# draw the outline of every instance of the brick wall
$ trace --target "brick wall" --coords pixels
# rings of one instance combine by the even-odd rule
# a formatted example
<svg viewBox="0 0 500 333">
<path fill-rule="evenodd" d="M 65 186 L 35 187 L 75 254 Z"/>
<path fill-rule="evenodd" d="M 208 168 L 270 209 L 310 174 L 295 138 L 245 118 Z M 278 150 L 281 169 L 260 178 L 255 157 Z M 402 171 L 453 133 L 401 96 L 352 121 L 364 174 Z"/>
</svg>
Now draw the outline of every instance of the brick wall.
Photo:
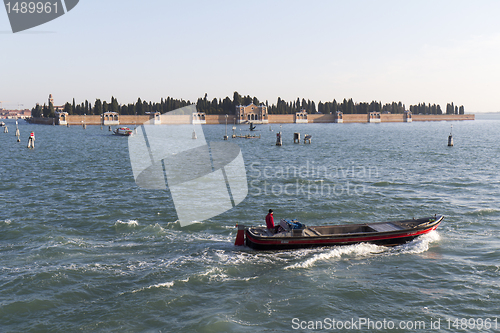
<svg viewBox="0 0 500 333">
<path fill-rule="evenodd" d="M 476 119 L 474 114 L 454 115 L 417 115 L 413 114 L 412 119 L 413 117 L 413 121 L 443 121 L 464 120 L 472 120 Z"/>
<path fill-rule="evenodd" d="M 295 121 L 295 114 L 269 114 L 269 123 L 294 123 Z"/>
<path fill-rule="evenodd" d="M 366 114 L 345 114 L 344 112 L 343 117 L 343 122 L 346 123 L 364 123 L 368 122 L 368 115 Z"/>
<path fill-rule="evenodd" d="M 469 120 L 475 120 L 475 114 L 455 115 L 418 115 L 412 114 L 413 121 L 446 121 Z M 102 121 L 100 115 L 67 115 L 67 122 L 71 125 L 81 125 L 84 120 L 86 125 L 100 125 Z M 151 119 L 153 116 L 145 115 L 119 115 L 120 125 L 139 125 Z M 191 115 L 161 115 L 162 124 L 191 124 Z M 295 123 L 295 114 L 269 114 L 269 123 Z M 334 114 L 309 114 L 308 119 L 309 123 L 334 123 Z M 366 123 L 368 118 L 366 114 L 343 114 L 343 123 Z M 381 114 L 381 122 L 404 122 L 404 114 Z M 225 124 L 225 115 L 206 115 L 206 124 Z M 46 124 L 51 125 L 53 122 L 53 118 L 33 118 L 31 121 L 38 124 Z M 227 125 L 233 124 L 236 116 L 234 115 L 228 115 Z"/>
<path fill-rule="evenodd" d="M 226 120 L 225 115 L 206 115 L 206 124 L 225 124 L 226 122 Z M 228 115 L 227 122 L 228 125 L 233 125 L 237 117 L 234 115 Z"/>
<path fill-rule="evenodd" d="M 333 123 L 335 118 L 335 115 L 333 114 L 312 114 L 308 115 L 308 122 L 311 123 Z"/>
</svg>

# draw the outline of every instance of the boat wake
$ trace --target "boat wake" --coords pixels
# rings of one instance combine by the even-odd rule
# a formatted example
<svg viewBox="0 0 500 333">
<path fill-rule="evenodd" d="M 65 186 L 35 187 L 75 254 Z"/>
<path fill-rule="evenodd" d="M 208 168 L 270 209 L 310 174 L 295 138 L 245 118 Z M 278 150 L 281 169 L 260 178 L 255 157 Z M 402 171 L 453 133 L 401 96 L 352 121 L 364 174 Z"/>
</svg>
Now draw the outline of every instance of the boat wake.
<svg viewBox="0 0 500 333">
<path fill-rule="evenodd" d="M 406 244 L 401 245 L 390 249 L 393 254 L 416 254 L 425 252 L 429 249 L 429 245 L 434 242 L 439 241 L 441 238 L 439 234 L 435 229 L 433 231 L 421 236 Z"/>
<path fill-rule="evenodd" d="M 384 251 L 384 247 L 372 244 L 364 243 L 359 244 L 344 246 L 336 247 L 332 248 L 326 252 L 319 253 L 315 254 L 310 258 L 302 262 L 294 264 L 290 266 L 285 267 L 285 269 L 305 268 L 309 268 L 313 266 L 318 262 L 328 261 L 332 259 L 338 259 L 346 256 L 363 257 L 368 256 L 372 254 L 379 253 Z"/>
<path fill-rule="evenodd" d="M 329 248 L 326 252 L 316 253 L 311 257 L 302 262 L 299 262 L 289 266 L 285 267 L 285 269 L 308 268 L 315 266 L 317 263 L 326 262 L 331 260 L 340 259 L 344 257 L 358 258 L 369 257 L 375 255 L 390 255 L 413 254 L 423 253 L 428 250 L 431 243 L 440 240 L 440 236 L 438 232 L 434 230 L 408 243 L 393 247 L 388 247 L 365 243 Z M 304 258 L 313 252 L 317 252 L 318 248 L 314 250 L 303 250 Z M 324 247 L 318 251 L 325 251 Z"/>
</svg>

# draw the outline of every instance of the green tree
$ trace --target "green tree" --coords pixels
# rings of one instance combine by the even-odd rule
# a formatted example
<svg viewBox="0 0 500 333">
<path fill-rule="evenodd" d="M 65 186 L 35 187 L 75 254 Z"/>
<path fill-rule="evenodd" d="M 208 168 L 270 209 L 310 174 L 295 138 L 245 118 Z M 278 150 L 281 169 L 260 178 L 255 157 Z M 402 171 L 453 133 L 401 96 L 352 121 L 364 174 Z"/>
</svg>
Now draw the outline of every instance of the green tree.
<svg viewBox="0 0 500 333">
<path fill-rule="evenodd" d="M 44 103 L 44 108 L 43 113 L 44 117 L 55 117 L 55 110 L 52 102 L 50 102 L 48 108 L 47 106 L 46 108 Z"/>
<path fill-rule="evenodd" d="M 97 115 L 101 115 L 103 113 L 102 110 L 102 103 L 100 99 L 96 99 L 96 100 L 94 104 L 94 114 Z"/>
<path fill-rule="evenodd" d="M 112 112 L 117 112 L 117 114 L 120 110 L 119 104 L 118 103 L 116 99 L 112 96 L 111 101 L 111 105 L 110 103 L 109 110 Z"/>
<path fill-rule="evenodd" d="M 326 104 L 325 102 L 324 109 L 322 112 L 325 114 L 330 114 L 331 112 L 330 105 L 331 104 L 327 102 Z"/>
<path fill-rule="evenodd" d="M 67 114 L 72 114 L 72 109 L 73 109 L 70 103 L 68 102 L 66 102 L 64 108 L 64 110 L 62 111 L 69 113 Z"/>
<path fill-rule="evenodd" d="M 32 117 L 35 118 L 42 117 L 43 115 L 43 111 L 41 106 L 37 103 L 35 107 L 36 108 L 32 108 Z"/>
<path fill-rule="evenodd" d="M 233 94 L 233 109 L 237 108 L 235 107 L 241 105 L 242 101 L 241 95 L 236 91 Z"/>
<path fill-rule="evenodd" d="M 145 114 L 144 113 L 143 108 L 143 104 L 140 98 L 138 98 L 137 103 L 136 101 L 135 108 L 136 114 L 141 115 Z"/>
<path fill-rule="evenodd" d="M 347 102 L 346 107 L 347 105 L 347 109 L 346 113 L 350 114 L 354 114 L 355 112 L 354 104 L 352 98 L 350 98 Z"/>
</svg>

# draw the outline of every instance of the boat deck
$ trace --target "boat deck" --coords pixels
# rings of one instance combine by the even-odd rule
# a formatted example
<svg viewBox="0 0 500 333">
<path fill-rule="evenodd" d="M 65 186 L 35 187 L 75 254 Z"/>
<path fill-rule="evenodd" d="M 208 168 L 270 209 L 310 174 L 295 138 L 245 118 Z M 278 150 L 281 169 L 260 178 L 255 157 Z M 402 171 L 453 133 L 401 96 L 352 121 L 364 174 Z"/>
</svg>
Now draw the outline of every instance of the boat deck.
<svg viewBox="0 0 500 333">
<path fill-rule="evenodd" d="M 389 223 L 377 224 L 369 225 L 369 227 L 373 229 L 377 232 L 383 232 L 394 231 L 403 230 L 404 228 L 398 225 L 388 222 Z"/>
<path fill-rule="evenodd" d="M 395 232 L 407 229 L 412 229 L 430 222 L 429 219 L 415 219 L 409 220 L 388 222 L 370 223 L 364 224 L 342 225 L 318 226 L 305 227 L 304 229 L 287 230 L 274 234 L 265 227 L 252 228 L 252 232 L 257 236 L 272 237 L 289 237 L 293 236 L 308 237 L 318 237 L 331 235 L 371 233 Z"/>
</svg>

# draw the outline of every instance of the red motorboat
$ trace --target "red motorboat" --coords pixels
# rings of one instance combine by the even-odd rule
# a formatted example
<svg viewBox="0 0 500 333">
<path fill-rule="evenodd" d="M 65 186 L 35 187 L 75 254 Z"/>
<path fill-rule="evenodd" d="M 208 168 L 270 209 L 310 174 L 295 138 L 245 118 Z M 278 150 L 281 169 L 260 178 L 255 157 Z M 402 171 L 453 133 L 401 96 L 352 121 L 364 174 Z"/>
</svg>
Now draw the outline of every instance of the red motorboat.
<svg viewBox="0 0 500 333">
<path fill-rule="evenodd" d="M 127 127 L 118 127 L 114 132 L 115 135 L 125 136 L 129 136 L 133 134 L 133 130 Z"/>
<path fill-rule="evenodd" d="M 304 248 L 323 246 L 348 245 L 360 243 L 370 243 L 379 245 L 392 246 L 404 244 L 419 236 L 436 229 L 443 219 L 443 215 L 435 215 L 431 217 L 396 221 L 356 224 L 313 226 L 306 226 L 296 221 L 281 220 L 280 225 L 282 231 L 274 234 L 265 227 L 247 227 L 238 224 L 238 232 L 235 245 L 244 245 L 257 250 L 274 250 Z"/>
</svg>

